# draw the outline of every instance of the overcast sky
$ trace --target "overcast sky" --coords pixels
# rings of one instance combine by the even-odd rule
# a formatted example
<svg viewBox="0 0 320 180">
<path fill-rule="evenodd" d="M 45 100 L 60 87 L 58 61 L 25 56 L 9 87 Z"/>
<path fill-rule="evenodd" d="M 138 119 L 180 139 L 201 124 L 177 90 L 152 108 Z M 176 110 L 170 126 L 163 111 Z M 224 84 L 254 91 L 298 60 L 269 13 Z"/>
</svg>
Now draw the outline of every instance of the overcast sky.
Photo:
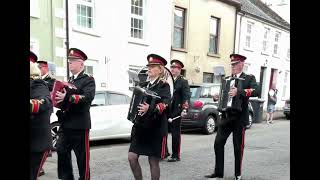
<svg viewBox="0 0 320 180">
<path fill-rule="evenodd" d="M 262 1 L 267 3 L 268 4 L 272 4 L 269 7 L 273 10 L 280 16 L 284 19 L 289 23 L 290 23 L 290 0 L 262 0 Z"/>
</svg>

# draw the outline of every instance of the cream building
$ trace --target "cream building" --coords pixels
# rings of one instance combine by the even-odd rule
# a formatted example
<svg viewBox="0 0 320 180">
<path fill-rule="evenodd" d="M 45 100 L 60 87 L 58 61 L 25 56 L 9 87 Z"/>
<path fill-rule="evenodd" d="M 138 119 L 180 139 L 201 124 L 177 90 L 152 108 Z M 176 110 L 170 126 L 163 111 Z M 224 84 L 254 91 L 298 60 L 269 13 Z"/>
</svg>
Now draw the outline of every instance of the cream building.
<svg viewBox="0 0 320 180">
<path fill-rule="evenodd" d="M 228 0 L 214 0 L 202 1 L 180 0 L 175 0 L 173 7 L 172 36 L 171 59 L 178 59 L 184 63 L 185 67 L 183 73 L 188 80 L 190 84 L 196 84 L 214 82 L 220 82 L 220 75 L 212 73 L 214 68 L 219 66 L 224 67 L 225 73 L 227 75 L 231 74 L 231 69 L 229 61 L 229 55 L 234 52 L 235 44 L 236 18 L 237 17 L 236 10 L 240 8 L 240 4 L 238 1 Z"/>
</svg>

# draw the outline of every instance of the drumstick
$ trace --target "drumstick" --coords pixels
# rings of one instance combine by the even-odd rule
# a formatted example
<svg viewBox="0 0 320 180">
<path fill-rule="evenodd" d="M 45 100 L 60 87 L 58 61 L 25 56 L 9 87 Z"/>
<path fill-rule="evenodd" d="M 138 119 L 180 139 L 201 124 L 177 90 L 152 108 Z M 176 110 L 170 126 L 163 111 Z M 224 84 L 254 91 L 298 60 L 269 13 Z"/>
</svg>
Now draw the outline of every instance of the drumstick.
<svg viewBox="0 0 320 180">
<path fill-rule="evenodd" d="M 175 120 L 181 117 L 182 116 L 178 116 L 174 118 L 169 118 L 168 121 L 170 123 Z"/>
</svg>

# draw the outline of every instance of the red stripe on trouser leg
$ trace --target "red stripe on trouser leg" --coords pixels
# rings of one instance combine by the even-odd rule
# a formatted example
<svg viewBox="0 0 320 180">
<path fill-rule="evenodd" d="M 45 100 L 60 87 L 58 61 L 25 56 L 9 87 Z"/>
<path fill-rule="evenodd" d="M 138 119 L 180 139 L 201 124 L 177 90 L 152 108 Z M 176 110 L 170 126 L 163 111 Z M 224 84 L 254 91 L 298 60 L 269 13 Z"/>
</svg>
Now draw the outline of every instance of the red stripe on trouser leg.
<svg viewBox="0 0 320 180">
<path fill-rule="evenodd" d="M 178 159 L 180 159 L 180 153 L 181 139 L 181 125 L 180 127 L 180 133 L 178 147 Z"/>
<path fill-rule="evenodd" d="M 242 131 L 242 140 L 241 149 L 241 153 L 240 168 L 240 174 L 242 174 L 241 171 L 242 167 L 242 163 L 243 157 L 244 147 L 245 133 L 245 128 L 243 128 Z"/>
<path fill-rule="evenodd" d="M 85 143 L 86 159 L 86 165 L 85 176 L 85 180 L 89 180 L 89 172 L 90 174 L 89 169 L 89 160 L 90 156 L 89 141 L 89 130 L 85 130 Z"/>
<path fill-rule="evenodd" d="M 46 159 L 48 155 L 48 151 L 45 151 L 41 160 L 39 168 L 37 172 L 37 178 L 39 176 L 40 170 L 41 170 Z"/>
<path fill-rule="evenodd" d="M 162 140 L 161 154 L 161 159 L 163 159 L 165 155 L 166 139 L 166 136 L 164 136 Z"/>
</svg>

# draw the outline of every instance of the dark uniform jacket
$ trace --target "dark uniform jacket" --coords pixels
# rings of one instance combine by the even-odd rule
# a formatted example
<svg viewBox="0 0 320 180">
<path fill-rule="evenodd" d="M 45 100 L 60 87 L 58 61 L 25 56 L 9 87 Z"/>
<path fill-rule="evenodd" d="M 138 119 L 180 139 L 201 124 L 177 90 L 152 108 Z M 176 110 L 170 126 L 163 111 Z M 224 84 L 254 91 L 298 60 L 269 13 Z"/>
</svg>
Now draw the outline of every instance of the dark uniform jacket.
<svg viewBox="0 0 320 180">
<path fill-rule="evenodd" d="M 241 104 L 242 111 L 240 114 L 240 120 L 244 126 L 249 124 L 249 111 L 248 106 L 249 98 L 252 97 L 257 97 L 259 92 L 258 85 L 256 82 L 255 76 L 253 75 L 246 74 L 242 72 L 240 76 L 240 78 L 244 78 L 245 80 L 239 82 L 243 83 L 242 86 L 243 90 L 240 92 L 236 92 L 239 93 L 240 93 L 240 97 L 242 101 L 242 106 Z"/>
<path fill-rule="evenodd" d="M 180 74 L 174 82 L 174 91 L 171 105 L 170 112 L 170 117 L 174 118 L 180 115 L 183 109 L 183 106 L 187 103 L 189 103 L 190 97 L 190 88 L 187 80 L 181 75 Z"/>
<path fill-rule="evenodd" d="M 30 146 L 31 152 L 42 152 L 46 150 L 51 149 L 52 145 L 52 140 L 50 128 L 50 111 L 52 107 L 52 104 L 48 88 L 45 82 L 40 79 L 35 80 L 30 80 L 30 139 L 31 143 Z"/>
<path fill-rule="evenodd" d="M 67 89 L 67 94 L 62 103 L 61 110 L 63 111 L 57 111 L 58 118 L 61 123 L 61 128 L 76 129 L 90 129 L 91 127 L 90 107 L 95 95 L 95 81 L 93 77 L 86 74 L 82 71 L 77 77 L 77 78 L 70 82 L 78 88 L 76 90 L 72 89 Z"/>
<path fill-rule="evenodd" d="M 154 82 L 154 84 L 149 86 L 147 89 L 157 93 L 161 98 L 161 99 L 156 101 L 154 105 L 148 104 L 150 105 L 148 110 L 141 120 L 143 122 L 142 126 L 145 128 L 154 128 L 156 132 L 158 129 L 161 136 L 165 135 L 168 131 L 167 114 L 168 110 L 168 106 L 170 102 L 171 99 L 170 88 L 169 84 L 162 80 L 158 79 Z M 149 83 L 149 81 L 141 83 L 140 84 L 141 87 L 147 87 Z"/>
<path fill-rule="evenodd" d="M 48 75 L 43 78 L 43 80 L 47 83 L 50 93 L 52 91 L 55 80 L 55 78 L 52 78 L 48 73 Z"/>
</svg>

